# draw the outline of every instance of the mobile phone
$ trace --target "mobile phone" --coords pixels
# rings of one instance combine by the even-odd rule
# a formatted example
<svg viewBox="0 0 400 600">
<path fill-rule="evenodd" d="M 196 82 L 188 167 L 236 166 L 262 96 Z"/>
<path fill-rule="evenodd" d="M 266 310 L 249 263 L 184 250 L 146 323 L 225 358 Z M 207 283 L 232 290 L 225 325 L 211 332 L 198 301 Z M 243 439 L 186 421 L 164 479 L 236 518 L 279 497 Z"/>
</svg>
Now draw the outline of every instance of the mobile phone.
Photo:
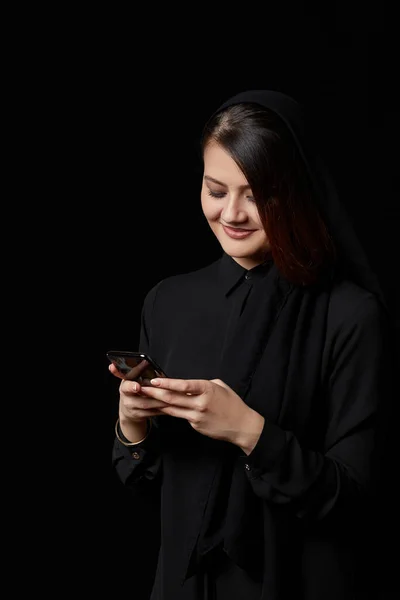
<svg viewBox="0 0 400 600">
<path fill-rule="evenodd" d="M 150 379 L 158 377 L 167 377 L 163 369 L 147 354 L 142 352 L 122 351 L 113 350 L 106 353 L 107 358 L 109 359 L 124 376 L 125 379 L 136 381 L 142 385 L 150 385 Z"/>
</svg>

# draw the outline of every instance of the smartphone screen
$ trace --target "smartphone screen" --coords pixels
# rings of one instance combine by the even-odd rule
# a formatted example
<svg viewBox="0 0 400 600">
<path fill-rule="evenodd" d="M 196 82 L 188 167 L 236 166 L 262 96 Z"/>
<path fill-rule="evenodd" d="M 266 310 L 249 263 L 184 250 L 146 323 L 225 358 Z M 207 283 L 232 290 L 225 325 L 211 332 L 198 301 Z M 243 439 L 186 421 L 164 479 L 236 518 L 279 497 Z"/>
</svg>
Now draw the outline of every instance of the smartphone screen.
<svg viewBox="0 0 400 600">
<path fill-rule="evenodd" d="M 150 379 L 157 377 L 166 377 L 165 373 L 150 356 L 145 353 L 140 352 L 122 351 L 108 351 L 106 354 L 108 359 L 110 360 L 123 375 L 125 379 L 136 381 L 142 385 L 150 385 Z"/>
</svg>

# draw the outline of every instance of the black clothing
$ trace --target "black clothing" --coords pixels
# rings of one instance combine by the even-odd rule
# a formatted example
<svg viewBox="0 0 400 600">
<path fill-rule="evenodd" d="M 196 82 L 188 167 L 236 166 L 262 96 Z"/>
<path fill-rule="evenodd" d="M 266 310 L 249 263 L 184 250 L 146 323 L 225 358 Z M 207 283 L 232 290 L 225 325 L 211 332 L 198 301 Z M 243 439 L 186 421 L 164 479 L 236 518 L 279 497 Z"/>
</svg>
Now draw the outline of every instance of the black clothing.
<svg viewBox="0 0 400 600">
<path fill-rule="evenodd" d="M 282 574 L 283 585 L 293 584 L 294 574 L 303 568 L 302 579 L 317 579 L 316 594 L 304 598 L 353 598 L 344 577 L 353 576 L 347 553 L 346 544 L 354 543 L 357 527 L 358 502 L 371 482 L 370 464 L 379 399 L 384 386 L 385 342 L 384 315 L 374 295 L 346 281 L 338 281 L 332 289 L 306 290 L 283 282 L 274 265 L 260 266 L 247 274 L 234 260 L 224 254 L 222 259 L 194 273 L 167 278 L 149 292 L 144 305 L 140 349 L 149 353 L 170 377 L 202 379 L 222 378 L 244 397 L 245 401 L 267 419 L 258 443 L 248 457 L 237 446 L 199 435 L 186 421 L 164 415 L 154 418 L 154 427 L 140 451 L 140 459 L 132 459 L 131 451 L 115 441 L 114 462 L 120 477 L 134 492 L 137 502 L 146 501 L 146 492 L 158 493 L 161 485 L 161 559 L 165 578 L 154 598 L 179 598 L 182 582 L 196 573 L 199 559 L 222 541 L 229 558 L 260 584 L 260 598 L 271 600 L 280 597 L 275 569 Z M 270 318 L 266 328 L 255 312 L 268 288 Z M 259 359 L 256 367 L 246 356 L 249 351 Z M 330 576 L 315 561 L 323 563 L 325 555 Z M 286 569 L 293 575 L 288 579 L 283 576 Z M 213 522 L 213 514 L 219 514 L 219 522 Z M 277 329 L 278 320 L 286 326 Z"/>
<path fill-rule="evenodd" d="M 190 600 L 211 598 L 233 600 L 235 589 L 247 600 L 345 600 L 359 597 L 358 559 L 366 574 L 370 573 L 364 559 L 372 556 L 371 541 L 367 544 L 371 515 L 367 513 L 374 496 L 376 439 L 382 402 L 387 394 L 387 355 L 390 350 L 388 323 L 384 297 L 339 203 L 333 186 L 320 162 L 308 152 L 296 103 L 278 93 L 254 91 L 232 98 L 227 104 L 247 100 L 268 106 L 279 113 L 288 125 L 298 145 L 339 250 L 338 266 L 313 286 L 295 286 L 282 277 L 274 263 L 268 262 L 247 272 L 227 255 L 194 273 L 172 276 L 160 282 L 148 294 L 144 302 L 139 350 L 149 353 L 171 378 L 221 379 L 235 390 L 245 403 L 266 418 L 257 444 L 248 456 L 235 445 L 199 434 L 186 421 L 165 415 L 154 418 L 152 431 L 141 447 L 135 447 L 136 457 L 116 440 L 113 453 L 114 465 L 122 481 L 131 489 L 138 507 L 152 494 L 161 494 L 161 546 L 152 600 Z"/>
</svg>

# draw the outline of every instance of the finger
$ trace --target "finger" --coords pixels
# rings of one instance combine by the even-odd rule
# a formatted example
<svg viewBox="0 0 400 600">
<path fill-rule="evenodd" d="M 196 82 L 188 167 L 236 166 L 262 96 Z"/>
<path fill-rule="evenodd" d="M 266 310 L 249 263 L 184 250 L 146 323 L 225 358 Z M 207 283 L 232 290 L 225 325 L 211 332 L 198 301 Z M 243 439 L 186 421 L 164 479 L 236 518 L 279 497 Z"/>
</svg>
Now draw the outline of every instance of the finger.
<svg viewBox="0 0 400 600">
<path fill-rule="evenodd" d="M 167 415 L 177 418 L 185 419 L 190 423 L 194 419 L 192 410 L 188 408 L 179 407 L 174 405 L 164 405 L 164 407 L 158 409 L 160 412 L 160 414 Z"/>
<path fill-rule="evenodd" d="M 124 375 L 116 368 L 114 364 L 110 364 L 109 367 L 108 366 L 110 372 L 116 377 L 122 379 L 124 378 Z"/>
<path fill-rule="evenodd" d="M 175 404 L 181 406 L 187 405 L 187 397 L 168 390 L 158 389 L 152 386 L 143 386 L 142 391 L 142 395 L 153 400 L 161 401 L 166 404 Z"/>
<path fill-rule="evenodd" d="M 154 408 L 150 409 L 139 409 L 134 411 L 134 417 L 135 419 L 142 418 L 147 418 L 155 416 L 163 415 L 164 413 L 159 409 L 161 408 Z M 131 413 L 124 410 L 124 414 L 129 418 L 132 416 Z"/>
<path fill-rule="evenodd" d="M 189 393 L 176 392 L 171 390 L 167 390 L 148 386 L 144 386 L 142 390 L 141 394 L 153 399 L 161 401 L 167 405 L 171 405 L 185 409 L 189 409 L 192 411 L 204 411 L 206 403 L 203 395 L 196 395 Z"/>
<path fill-rule="evenodd" d="M 132 394 L 132 393 L 136 394 L 140 392 L 141 390 L 141 386 L 137 382 L 124 379 L 122 379 L 122 380 L 119 387 L 119 392 L 125 394 Z"/>
<path fill-rule="evenodd" d="M 136 412 L 139 410 L 151 410 L 156 409 L 158 410 L 166 407 L 170 405 L 158 400 L 140 397 L 136 398 L 133 404 L 129 402 L 124 404 L 125 408 Z"/>
<path fill-rule="evenodd" d="M 168 390 L 178 392 L 185 394 L 196 395 L 200 395 L 206 392 L 209 384 L 208 380 L 182 379 L 177 379 L 167 378 L 161 377 L 163 378 L 155 378 L 150 381 L 151 385 L 156 387 L 160 389 Z"/>
</svg>

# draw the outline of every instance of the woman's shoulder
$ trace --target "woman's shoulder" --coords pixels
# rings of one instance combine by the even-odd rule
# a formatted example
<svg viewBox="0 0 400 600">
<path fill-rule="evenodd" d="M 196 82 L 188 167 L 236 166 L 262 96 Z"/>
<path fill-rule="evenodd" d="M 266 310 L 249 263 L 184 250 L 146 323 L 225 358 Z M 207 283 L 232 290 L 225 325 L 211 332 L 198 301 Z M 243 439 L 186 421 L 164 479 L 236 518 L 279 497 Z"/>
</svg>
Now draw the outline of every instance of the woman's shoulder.
<svg viewBox="0 0 400 600">
<path fill-rule="evenodd" d="M 161 294 L 164 296 L 189 293 L 194 294 L 197 290 L 202 289 L 206 286 L 210 287 L 213 283 L 218 281 L 219 267 L 222 258 L 220 258 L 210 263 L 189 271 L 172 274 L 158 281 L 148 292 L 145 300 L 150 301 Z"/>
<path fill-rule="evenodd" d="M 379 322 L 383 323 L 386 319 L 385 309 L 376 294 L 360 286 L 354 282 L 345 278 L 336 280 L 331 291 L 329 309 L 328 313 L 331 324 L 339 327 L 346 324 L 350 326 L 362 323 L 373 322 Z"/>
</svg>

